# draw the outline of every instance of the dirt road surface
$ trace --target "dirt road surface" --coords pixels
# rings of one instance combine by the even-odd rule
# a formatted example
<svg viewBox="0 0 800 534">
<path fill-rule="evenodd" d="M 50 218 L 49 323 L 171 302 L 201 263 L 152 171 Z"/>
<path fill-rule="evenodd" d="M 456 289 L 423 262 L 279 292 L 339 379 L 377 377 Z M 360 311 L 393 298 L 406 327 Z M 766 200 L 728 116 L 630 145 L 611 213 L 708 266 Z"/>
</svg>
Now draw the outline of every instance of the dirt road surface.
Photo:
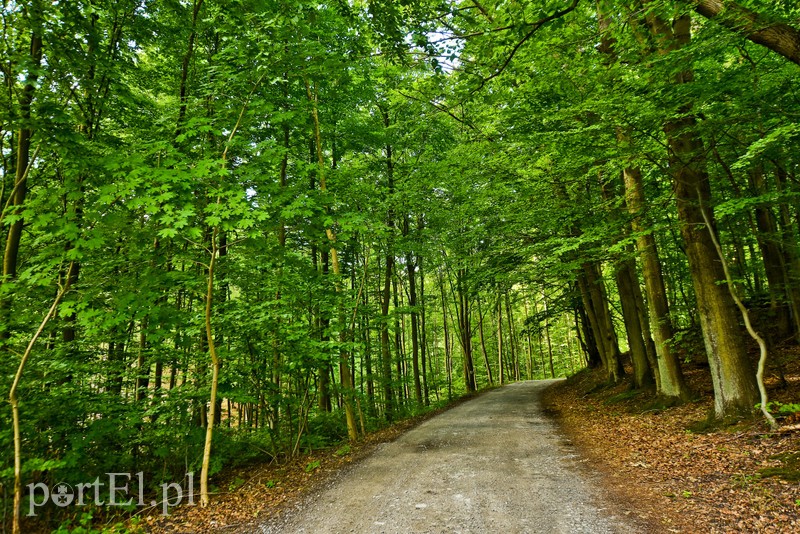
<svg viewBox="0 0 800 534">
<path fill-rule="evenodd" d="M 613 515 L 603 499 L 603 493 L 586 469 L 578 469 L 580 458 L 543 412 L 540 400 L 541 392 L 554 381 L 526 381 L 491 391 L 427 421 L 392 443 L 384 444 L 371 456 L 336 476 L 321 490 L 311 495 L 303 504 L 260 528 L 260 533 L 504 533 L 605 533 L 642 531 L 621 517 Z"/>
</svg>

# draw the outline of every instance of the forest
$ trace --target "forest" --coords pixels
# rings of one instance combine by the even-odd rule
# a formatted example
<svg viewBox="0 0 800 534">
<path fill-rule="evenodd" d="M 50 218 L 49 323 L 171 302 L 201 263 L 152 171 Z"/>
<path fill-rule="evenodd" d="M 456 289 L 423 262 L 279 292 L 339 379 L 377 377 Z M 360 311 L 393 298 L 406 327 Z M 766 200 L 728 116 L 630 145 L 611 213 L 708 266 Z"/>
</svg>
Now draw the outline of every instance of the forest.
<svg viewBox="0 0 800 534">
<path fill-rule="evenodd" d="M 213 475 L 253 460 L 283 461 L 308 450 L 361 440 L 366 433 L 491 385 L 567 375 L 587 367 L 603 369 L 609 381 L 652 392 L 667 406 L 694 398 L 681 370 L 689 362 L 705 364 L 713 382 L 715 420 L 757 415 L 771 419 L 781 407 L 765 401 L 764 369 L 782 375 L 786 361 L 767 357 L 775 347 L 795 347 L 800 341 L 800 7 L 790 0 L 333 0 L 327 3 L 286 0 L 3 0 L 0 48 L 0 229 L 3 271 L 0 280 L 0 390 L 7 401 L 0 410 L 0 495 L 4 516 L 18 533 L 36 485 L 89 482 L 107 473 L 145 473 L 130 480 L 132 495 L 195 474 L 199 505 L 213 498 Z M 52 504 L 35 511 L 57 527 L 63 510 Z"/>
</svg>

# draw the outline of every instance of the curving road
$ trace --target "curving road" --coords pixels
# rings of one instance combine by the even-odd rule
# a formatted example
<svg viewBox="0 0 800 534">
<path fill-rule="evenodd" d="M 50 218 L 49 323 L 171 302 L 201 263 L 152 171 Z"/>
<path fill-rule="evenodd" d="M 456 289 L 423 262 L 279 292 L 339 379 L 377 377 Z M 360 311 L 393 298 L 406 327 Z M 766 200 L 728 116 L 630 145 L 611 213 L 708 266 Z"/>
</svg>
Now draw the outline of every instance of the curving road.
<svg viewBox="0 0 800 534">
<path fill-rule="evenodd" d="M 555 425 L 544 415 L 541 404 L 541 392 L 554 381 L 526 381 L 491 391 L 427 421 L 392 443 L 382 445 L 374 454 L 336 477 L 322 490 L 313 495 L 303 504 L 286 515 L 260 527 L 260 533 L 504 533 L 588 533 L 635 532 L 641 530 L 603 510 L 602 491 L 577 467 L 575 450 L 557 433 Z"/>
</svg>

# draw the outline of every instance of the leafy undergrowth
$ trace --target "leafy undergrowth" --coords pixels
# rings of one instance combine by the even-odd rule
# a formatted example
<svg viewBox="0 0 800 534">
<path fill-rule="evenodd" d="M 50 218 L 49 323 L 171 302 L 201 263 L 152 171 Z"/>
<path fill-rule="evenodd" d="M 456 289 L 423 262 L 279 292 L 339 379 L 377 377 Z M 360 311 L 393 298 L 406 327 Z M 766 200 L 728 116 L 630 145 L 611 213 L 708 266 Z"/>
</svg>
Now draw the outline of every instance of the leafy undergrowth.
<svg viewBox="0 0 800 534">
<path fill-rule="evenodd" d="M 772 432 L 762 420 L 741 421 L 736 425 L 699 430 L 712 408 L 712 388 L 707 368 L 695 367 L 685 370 L 689 384 L 700 397 L 692 403 L 666 409 L 659 407 L 651 395 L 629 393 L 625 384 L 603 388 L 603 374 L 597 371 L 584 371 L 548 390 L 544 399 L 548 409 L 555 414 L 566 434 L 585 456 L 593 469 L 599 470 L 610 497 L 660 532 L 760 532 L 769 533 L 800 532 L 800 427 L 797 415 L 778 418 L 781 428 Z M 772 372 L 766 380 L 771 400 L 787 405 L 800 402 L 800 366 L 795 347 L 784 360 L 793 362 L 784 366 L 785 382 Z"/>
</svg>

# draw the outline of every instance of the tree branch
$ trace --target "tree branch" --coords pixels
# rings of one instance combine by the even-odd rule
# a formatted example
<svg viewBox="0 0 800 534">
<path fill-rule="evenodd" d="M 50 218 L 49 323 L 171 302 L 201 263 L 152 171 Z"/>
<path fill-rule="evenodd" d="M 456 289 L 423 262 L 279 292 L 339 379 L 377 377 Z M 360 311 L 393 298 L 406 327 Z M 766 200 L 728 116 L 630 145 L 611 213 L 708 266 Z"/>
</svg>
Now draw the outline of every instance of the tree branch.
<svg viewBox="0 0 800 534">
<path fill-rule="evenodd" d="M 556 12 L 530 25 L 530 29 L 516 45 L 512 48 L 511 52 L 507 57 L 501 66 L 490 75 L 482 80 L 478 87 L 471 92 L 473 94 L 479 91 L 484 87 L 486 83 L 502 74 L 524 43 L 528 40 L 540 29 L 547 23 L 562 17 L 574 10 L 578 5 L 580 0 L 572 0 L 571 4 L 564 9 Z"/>
<path fill-rule="evenodd" d="M 690 2 L 697 13 L 733 31 L 741 34 L 751 41 L 776 52 L 796 64 L 800 65 L 800 30 L 786 23 L 769 21 L 764 15 L 750 10 L 733 1 L 725 0 L 694 0 Z"/>
</svg>

